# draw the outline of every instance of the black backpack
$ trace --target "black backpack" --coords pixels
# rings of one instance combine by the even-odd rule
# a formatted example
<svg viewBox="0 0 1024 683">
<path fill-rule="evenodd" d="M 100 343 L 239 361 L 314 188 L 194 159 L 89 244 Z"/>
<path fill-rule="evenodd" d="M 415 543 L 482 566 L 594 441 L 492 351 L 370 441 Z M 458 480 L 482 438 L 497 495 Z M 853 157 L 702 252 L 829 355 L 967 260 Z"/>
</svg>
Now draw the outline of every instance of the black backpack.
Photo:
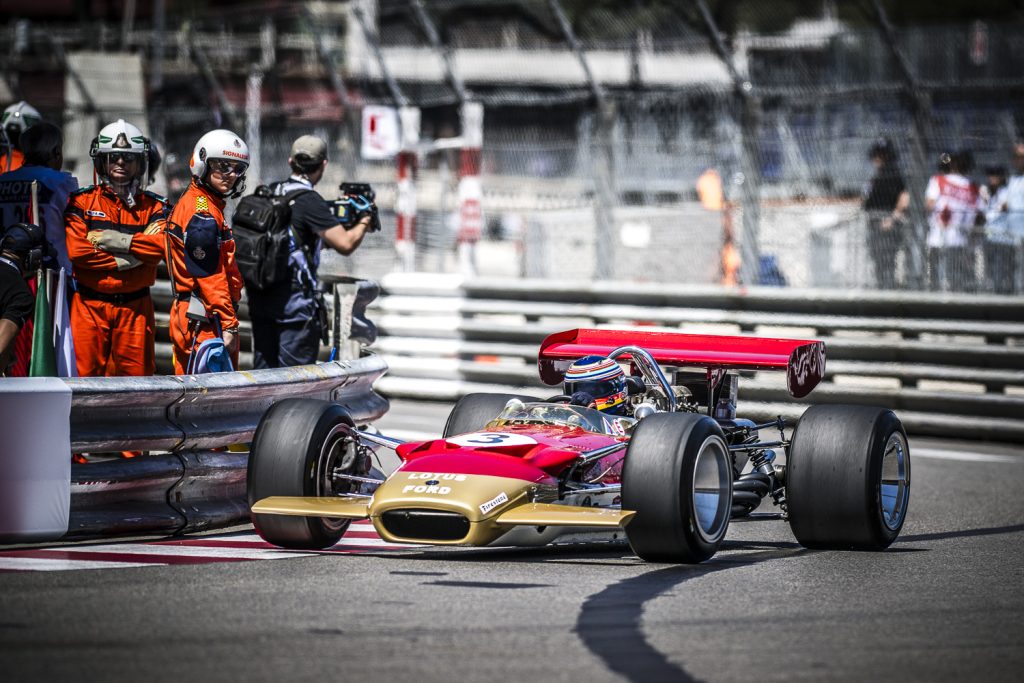
<svg viewBox="0 0 1024 683">
<path fill-rule="evenodd" d="M 232 227 L 235 244 L 235 259 L 246 286 L 250 290 L 262 291 L 290 280 L 291 274 L 289 267 L 291 207 L 297 197 L 312 190 L 304 188 L 297 189 L 281 196 L 274 196 L 268 186 L 259 186 L 253 194 L 242 198 L 239 202 L 233 216 Z"/>
</svg>

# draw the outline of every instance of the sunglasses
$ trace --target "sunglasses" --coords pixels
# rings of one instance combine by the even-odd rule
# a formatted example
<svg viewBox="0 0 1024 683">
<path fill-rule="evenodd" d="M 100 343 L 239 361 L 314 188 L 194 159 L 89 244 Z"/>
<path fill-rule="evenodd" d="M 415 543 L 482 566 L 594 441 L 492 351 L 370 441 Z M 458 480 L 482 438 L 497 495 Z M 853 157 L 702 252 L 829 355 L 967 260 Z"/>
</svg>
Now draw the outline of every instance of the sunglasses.
<svg viewBox="0 0 1024 683">
<path fill-rule="evenodd" d="M 108 163 L 122 163 L 127 164 L 138 161 L 141 159 L 140 155 L 136 153 L 108 153 L 107 156 Z"/>
<path fill-rule="evenodd" d="M 221 159 L 210 159 L 209 164 L 210 170 L 215 173 L 222 176 L 231 175 L 240 175 L 244 173 L 248 167 L 246 163 Z"/>
</svg>

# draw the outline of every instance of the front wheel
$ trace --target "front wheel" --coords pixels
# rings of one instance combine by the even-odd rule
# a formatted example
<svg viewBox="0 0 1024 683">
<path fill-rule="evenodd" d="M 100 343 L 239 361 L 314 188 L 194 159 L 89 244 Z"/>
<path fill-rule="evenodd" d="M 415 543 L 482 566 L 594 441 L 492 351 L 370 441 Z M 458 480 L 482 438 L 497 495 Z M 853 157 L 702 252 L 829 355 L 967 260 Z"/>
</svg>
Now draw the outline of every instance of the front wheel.
<svg viewBox="0 0 1024 683">
<path fill-rule="evenodd" d="M 496 393 L 472 393 L 464 396 L 455 404 L 447 420 L 443 433 L 444 438 L 463 434 L 483 429 L 485 425 L 500 414 L 510 399 L 518 399 L 525 403 L 539 401 L 540 399 L 523 395 Z"/>
<path fill-rule="evenodd" d="M 732 503 L 733 473 L 730 455 L 721 427 L 710 417 L 686 413 L 658 413 L 647 417 L 637 424 L 625 457 L 622 486 L 622 509 L 637 511 L 636 515 L 626 526 L 627 537 L 634 551 L 644 560 L 657 562 L 696 563 L 709 559 L 717 551 L 728 529 Z"/>
<path fill-rule="evenodd" d="M 901 422 L 892 411 L 877 407 L 846 405 L 820 405 L 809 408 L 799 420 L 787 453 L 786 496 L 791 528 L 798 542 L 805 547 L 874 550 L 884 550 L 898 537 L 905 519 L 910 496 L 910 451 L 906 433 Z"/>
<path fill-rule="evenodd" d="M 250 453 L 247 474 L 247 495 L 249 505 L 270 496 L 322 497 L 345 493 L 353 487 L 350 482 L 335 479 L 335 470 L 357 469 L 360 463 L 357 446 L 342 428 L 353 426 L 353 422 L 346 410 L 337 404 L 311 399 L 287 399 L 273 405 L 262 417 L 255 433 Z M 285 548 L 306 549 L 322 549 L 336 544 L 348 527 L 350 520 L 330 518 L 252 514 L 253 523 L 261 537 L 268 542 Z"/>
</svg>

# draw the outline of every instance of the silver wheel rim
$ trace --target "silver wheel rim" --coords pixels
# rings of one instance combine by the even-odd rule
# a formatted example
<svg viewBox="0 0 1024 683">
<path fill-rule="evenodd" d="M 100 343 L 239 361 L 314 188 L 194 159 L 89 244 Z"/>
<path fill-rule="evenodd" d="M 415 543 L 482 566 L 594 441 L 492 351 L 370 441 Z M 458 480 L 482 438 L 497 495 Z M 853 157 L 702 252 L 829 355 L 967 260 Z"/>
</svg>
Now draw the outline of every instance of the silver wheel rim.
<svg viewBox="0 0 1024 683">
<path fill-rule="evenodd" d="M 327 497 L 337 495 L 334 490 L 333 471 L 335 466 L 340 460 L 346 440 L 346 433 L 343 425 L 336 425 L 325 439 L 316 463 L 316 469 L 314 473 L 316 488 L 316 497 Z M 344 518 L 319 518 L 326 530 L 333 531 L 338 531 L 348 522 Z"/>
<path fill-rule="evenodd" d="M 722 439 L 716 436 L 710 436 L 702 443 L 694 462 L 693 487 L 691 494 L 693 514 L 696 529 L 703 540 L 710 543 L 716 542 L 723 536 L 727 527 L 731 510 L 731 502 L 729 494 L 732 472 L 727 448 Z"/>
<path fill-rule="evenodd" d="M 909 449 L 905 438 L 901 432 L 897 431 L 889 436 L 883 453 L 879 491 L 880 510 L 883 522 L 890 531 L 896 531 L 902 526 L 909 500 L 910 474 Z"/>
</svg>

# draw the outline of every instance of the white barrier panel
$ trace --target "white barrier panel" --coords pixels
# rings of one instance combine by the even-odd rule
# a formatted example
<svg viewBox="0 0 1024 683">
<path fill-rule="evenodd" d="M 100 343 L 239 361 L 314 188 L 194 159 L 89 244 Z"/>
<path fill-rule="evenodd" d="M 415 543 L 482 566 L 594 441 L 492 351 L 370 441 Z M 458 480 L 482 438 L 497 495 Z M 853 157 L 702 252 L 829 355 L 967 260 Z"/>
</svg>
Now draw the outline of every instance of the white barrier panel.
<svg viewBox="0 0 1024 683">
<path fill-rule="evenodd" d="M 59 378 L 8 378 L 0 382 L 0 542 L 20 542 L 58 539 L 67 532 L 69 519 L 71 458 L 70 432 L 71 388 Z"/>
</svg>

